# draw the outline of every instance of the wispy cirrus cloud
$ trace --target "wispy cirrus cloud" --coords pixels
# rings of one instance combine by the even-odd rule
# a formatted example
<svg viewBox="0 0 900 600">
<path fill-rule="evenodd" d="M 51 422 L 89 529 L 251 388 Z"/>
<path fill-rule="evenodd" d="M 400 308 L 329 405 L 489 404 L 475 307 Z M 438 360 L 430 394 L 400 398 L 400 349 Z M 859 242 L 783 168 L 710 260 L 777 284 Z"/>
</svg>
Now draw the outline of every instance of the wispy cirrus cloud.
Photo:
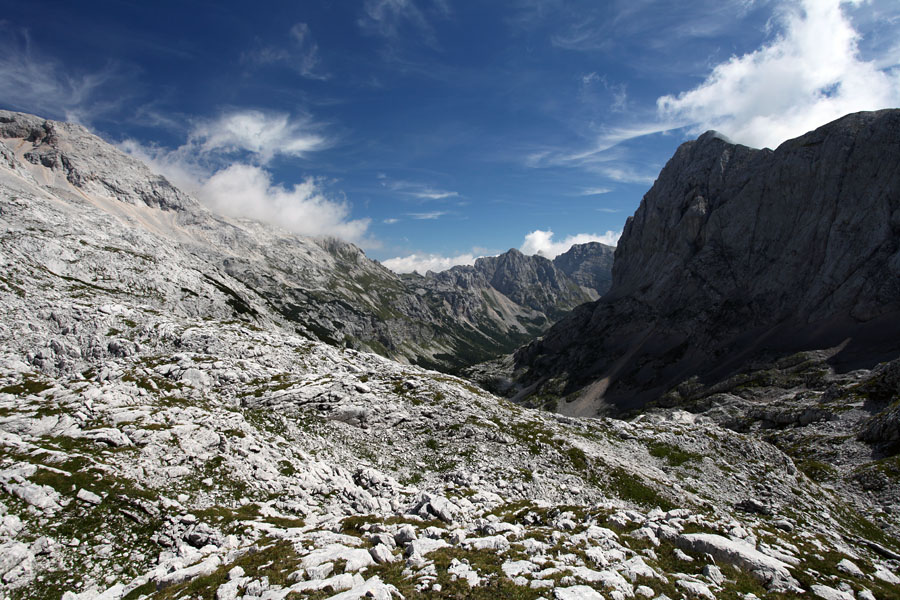
<svg viewBox="0 0 900 600">
<path fill-rule="evenodd" d="M 439 18 L 446 18 L 452 13 L 447 0 L 365 0 L 362 15 L 357 19 L 357 24 L 363 32 L 380 36 L 389 42 L 397 42 L 405 33 L 410 32 L 427 45 L 437 46 L 437 37 L 430 19 Z"/>
<path fill-rule="evenodd" d="M 289 30 L 285 44 L 278 46 L 266 44 L 244 53 L 242 57 L 242 61 L 259 65 L 276 64 L 282 64 L 291 68 L 302 76 L 311 79 L 326 80 L 331 77 L 323 68 L 318 44 L 315 40 L 308 24 L 303 22 L 297 22 Z"/>
<path fill-rule="evenodd" d="M 613 189 L 608 187 L 594 187 L 592 188 L 586 188 L 581 190 L 578 195 L 584 196 L 588 196 L 601 195 L 609 193 L 613 191 Z"/>
<path fill-rule="evenodd" d="M 380 173 L 377 178 L 381 186 L 392 191 L 408 197 L 419 200 L 440 200 L 459 197 L 459 193 L 455 191 L 440 189 L 428 184 L 403 180 L 397 180 L 389 178 L 386 174 Z"/>
<path fill-rule="evenodd" d="M 56 59 L 43 55 L 34 45 L 27 30 L 15 30 L 6 22 L 0 22 L 0 101 L 9 108 L 40 114 L 47 117 L 88 124 L 94 117 L 117 108 L 123 98 L 122 94 L 109 95 L 101 93 L 113 82 L 124 78 L 119 66 L 113 60 L 97 71 L 74 71 Z"/>
<path fill-rule="evenodd" d="M 407 216 L 413 219 L 418 220 L 436 220 L 448 214 L 446 211 L 429 211 L 431 212 L 412 213 L 408 213 Z"/>
</svg>

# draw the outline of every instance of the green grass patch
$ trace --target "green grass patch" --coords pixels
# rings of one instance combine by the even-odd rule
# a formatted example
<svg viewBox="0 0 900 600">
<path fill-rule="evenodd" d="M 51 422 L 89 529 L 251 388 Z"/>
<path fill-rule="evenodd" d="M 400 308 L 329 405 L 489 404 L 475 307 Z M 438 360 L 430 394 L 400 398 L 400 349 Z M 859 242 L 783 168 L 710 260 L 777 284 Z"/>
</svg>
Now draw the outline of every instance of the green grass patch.
<svg viewBox="0 0 900 600">
<path fill-rule="evenodd" d="M 648 445 L 648 449 L 651 456 L 665 459 L 670 466 L 680 466 L 689 462 L 698 462 L 703 459 L 703 455 L 687 451 L 675 446 L 659 442 L 654 442 Z"/>
</svg>

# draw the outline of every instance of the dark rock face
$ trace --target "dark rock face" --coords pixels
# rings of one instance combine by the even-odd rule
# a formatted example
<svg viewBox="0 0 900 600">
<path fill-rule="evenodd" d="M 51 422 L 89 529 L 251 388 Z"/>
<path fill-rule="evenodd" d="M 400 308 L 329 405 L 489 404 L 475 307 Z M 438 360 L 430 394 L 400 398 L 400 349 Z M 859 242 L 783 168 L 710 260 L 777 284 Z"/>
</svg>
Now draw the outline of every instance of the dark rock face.
<svg viewBox="0 0 900 600">
<path fill-rule="evenodd" d="M 581 286 L 596 290 L 601 296 L 609 290 L 612 280 L 612 271 L 615 247 L 609 246 L 596 242 L 590 242 L 584 244 L 574 245 L 566 252 L 556 257 L 553 261 L 555 266 Z"/>
<path fill-rule="evenodd" d="M 459 293 L 475 291 L 492 288 L 518 305 L 543 313 L 551 319 L 557 317 L 578 305 L 596 299 L 604 291 L 601 286 L 592 285 L 593 280 L 601 280 L 605 276 L 611 278 L 611 259 L 604 274 L 602 268 L 590 263 L 600 262 L 595 257 L 604 250 L 585 248 L 570 258 L 571 271 L 583 273 L 579 278 L 587 283 L 582 283 L 557 266 L 557 262 L 538 255 L 527 256 L 515 248 L 495 257 L 485 257 L 477 259 L 474 266 L 459 266 L 440 273 L 430 273 L 426 279 L 435 282 L 435 289 L 455 290 Z M 570 252 L 583 248 L 586 244 L 573 246 Z"/>
<path fill-rule="evenodd" d="M 628 223 L 617 248 L 612 287 L 600 301 L 577 309 L 539 340 L 516 353 L 516 367 L 524 371 L 523 384 L 553 384 L 557 393 L 569 394 L 581 389 L 577 412 L 588 414 L 607 402 L 620 409 L 638 407 L 691 375 L 715 380 L 753 357 L 843 345 L 832 360 L 845 366 L 869 364 L 896 356 L 900 337 L 900 109 L 850 115 L 771 150 L 756 150 L 727 142 L 712 131 L 680 147 Z"/>
</svg>

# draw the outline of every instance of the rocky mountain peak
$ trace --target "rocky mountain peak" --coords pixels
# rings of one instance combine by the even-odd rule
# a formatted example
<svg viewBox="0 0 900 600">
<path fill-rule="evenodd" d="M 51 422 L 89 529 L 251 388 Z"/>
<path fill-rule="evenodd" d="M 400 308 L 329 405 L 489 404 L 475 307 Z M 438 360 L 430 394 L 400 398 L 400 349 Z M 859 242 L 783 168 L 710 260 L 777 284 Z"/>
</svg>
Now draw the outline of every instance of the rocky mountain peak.
<svg viewBox="0 0 900 600">
<path fill-rule="evenodd" d="M 900 336 L 900 173 L 896 167 L 900 151 L 900 110 L 889 110 L 850 115 L 768 151 L 733 144 L 710 132 L 679 147 L 625 228 L 616 250 L 611 289 L 601 301 L 577 311 L 551 329 L 545 337 L 517 354 L 518 365 L 529 372 L 524 381 L 556 380 L 568 394 L 584 389 L 592 411 L 609 400 L 621 406 L 639 406 L 688 376 L 721 377 L 750 357 L 843 345 L 832 359 L 837 365 L 873 364 L 896 350 Z"/>
<path fill-rule="evenodd" d="M 615 247 L 596 242 L 587 243 L 573 245 L 570 249 L 553 260 L 554 265 L 580 285 L 594 290 L 601 296 L 606 293 L 611 284 L 611 274 L 613 267 Z"/>
<path fill-rule="evenodd" d="M 80 125 L 46 120 L 32 115 L 0 110 L 0 139 L 8 140 L 8 154 L 5 158 L 7 163 L 14 168 L 15 159 L 49 169 L 41 183 L 56 188 L 65 193 L 79 194 L 78 190 L 135 205 L 144 205 L 165 210 L 201 210 L 200 204 L 173 186 L 163 177 L 150 171 L 144 164 L 113 147 Z"/>
</svg>

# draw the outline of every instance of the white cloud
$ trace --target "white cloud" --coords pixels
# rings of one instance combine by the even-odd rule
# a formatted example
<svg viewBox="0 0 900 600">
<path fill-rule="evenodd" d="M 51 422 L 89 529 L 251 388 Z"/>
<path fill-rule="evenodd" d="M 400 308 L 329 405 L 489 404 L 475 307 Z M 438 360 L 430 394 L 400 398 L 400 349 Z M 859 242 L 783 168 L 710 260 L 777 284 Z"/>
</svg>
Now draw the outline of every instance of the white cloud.
<svg viewBox="0 0 900 600">
<path fill-rule="evenodd" d="M 283 114 L 273 114 L 247 110 L 228 113 L 215 120 L 199 123 L 192 129 L 185 144 L 174 150 L 144 146 L 133 140 L 126 140 L 119 145 L 126 152 L 142 160 L 171 180 L 175 185 L 192 194 L 214 211 L 230 216 L 250 218 L 277 225 L 300 235 L 319 236 L 332 236 L 371 247 L 377 243 L 366 237 L 370 219 L 352 219 L 350 207 L 346 201 L 328 198 L 317 180 L 308 177 L 301 183 L 288 187 L 273 183 L 271 175 L 263 165 L 279 154 L 298 156 L 323 148 L 326 144 L 323 137 L 307 131 L 314 128 L 307 119 L 294 120 Z M 232 163 L 230 159 L 237 152 L 247 153 L 260 164 Z"/>
<path fill-rule="evenodd" d="M 428 188 L 424 188 L 418 191 L 408 192 L 411 196 L 421 199 L 435 200 L 458 196 L 458 192 L 438 190 Z"/>
<path fill-rule="evenodd" d="M 387 225 L 394 224 L 400 221 L 396 218 L 385 218 L 387 219 L 383 219 L 383 224 L 389 224 Z"/>
<path fill-rule="evenodd" d="M 395 180 L 389 179 L 384 173 L 379 173 L 376 177 L 379 181 L 381 186 L 396 192 L 421 200 L 438 200 L 455 197 L 459 196 L 458 192 L 439 189 L 426 184 L 402 180 Z"/>
<path fill-rule="evenodd" d="M 447 214 L 446 212 L 442 211 L 430 211 L 432 212 L 418 213 L 409 213 L 407 216 L 417 220 L 435 220 Z"/>
<path fill-rule="evenodd" d="M 298 234 L 312 236 L 330 235 L 351 241 L 362 240 L 370 223 L 368 219 L 351 220 L 349 206 L 344 202 L 336 202 L 325 197 L 314 179 L 308 179 L 289 188 L 273 184 L 270 174 L 258 166 L 243 164 L 235 164 L 215 173 L 203 182 L 196 192 L 197 196 L 214 211 L 237 217 L 248 217 L 279 225 Z"/>
<path fill-rule="evenodd" d="M 83 123 L 100 113 L 115 108 L 121 100 L 121 94 L 111 99 L 108 94 L 101 100 L 97 92 L 119 76 L 115 63 L 109 63 L 99 71 L 78 73 L 56 60 L 42 55 L 32 44 L 27 31 L 13 32 L 5 21 L 0 26 L 0 97 L 5 107 L 38 114 L 45 117 Z"/>
<path fill-rule="evenodd" d="M 554 241 L 554 233 L 550 230 L 536 230 L 526 235 L 520 249 L 525 255 L 539 255 L 552 259 L 570 249 L 572 245 L 593 242 L 598 242 L 608 245 L 615 246 L 622 232 L 608 231 L 603 235 L 582 233 L 569 236 L 559 241 Z"/>
<path fill-rule="evenodd" d="M 471 253 L 465 253 L 456 256 L 448 257 L 435 254 L 413 254 L 403 257 L 398 257 L 382 261 L 383 266 L 397 273 L 407 273 L 416 272 L 423 275 L 430 271 L 438 272 L 446 270 L 458 265 L 472 265 L 478 257 Z"/>
<path fill-rule="evenodd" d="M 326 148 L 331 142 L 316 130 L 320 129 L 309 117 L 291 118 L 288 114 L 253 110 L 238 110 L 222 114 L 218 119 L 197 123 L 190 132 L 186 146 L 179 150 L 184 152 L 217 153 L 232 153 L 244 151 L 252 154 L 262 163 L 268 162 L 276 155 L 302 156 L 309 153 Z"/>
<path fill-rule="evenodd" d="M 585 196 L 600 195 L 606 194 L 612 192 L 613 190 L 612 188 L 604 187 L 597 187 L 593 188 L 587 188 L 580 191 L 579 195 Z"/>
<path fill-rule="evenodd" d="M 717 128 L 737 142 L 758 147 L 774 147 L 783 141 L 802 134 L 848 113 L 900 105 L 900 61 L 897 56 L 882 56 L 867 62 L 860 57 L 858 46 L 861 37 L 842 10 L 842 5 L 860 3 L 838 0 L 802 0 L 785 8 L 779 19 L 781 33 L 772 41 L 753 52 L 732 58 L 714 67 L 704 82 L 695 88 L 677 95 L 662 96 L 657 102 L 660 115 L 666 119 L 690 124 L 694 133 Z"/>
</svg>

